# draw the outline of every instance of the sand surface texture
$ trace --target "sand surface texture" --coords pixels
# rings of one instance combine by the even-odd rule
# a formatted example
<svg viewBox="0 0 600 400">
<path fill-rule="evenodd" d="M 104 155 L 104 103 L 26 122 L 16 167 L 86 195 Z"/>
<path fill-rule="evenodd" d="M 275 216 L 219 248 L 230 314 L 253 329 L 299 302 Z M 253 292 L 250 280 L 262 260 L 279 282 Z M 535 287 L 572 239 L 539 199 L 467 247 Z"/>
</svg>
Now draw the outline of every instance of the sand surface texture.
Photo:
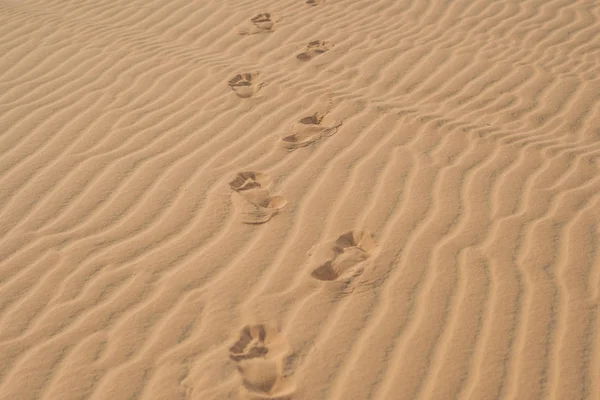
<svg viewBox="0 0 600 400">
<path fill-rule="evenodd" d="M 263 399 L 295 400 L 516 399 L 600 399 L 600 1 L 587 0 L 0 0 L 0 400 Z"/>
</svg>

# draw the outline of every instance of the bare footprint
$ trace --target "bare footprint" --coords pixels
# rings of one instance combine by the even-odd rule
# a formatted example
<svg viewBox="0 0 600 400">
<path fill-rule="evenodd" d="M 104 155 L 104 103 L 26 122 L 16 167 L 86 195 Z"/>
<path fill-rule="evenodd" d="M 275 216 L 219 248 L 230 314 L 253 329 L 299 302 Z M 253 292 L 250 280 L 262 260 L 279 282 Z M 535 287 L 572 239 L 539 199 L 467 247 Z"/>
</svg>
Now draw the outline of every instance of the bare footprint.
<svg viewBox="0 0 600 400">
<path fill-rule="evenodd" d="M 325 137 L 333 136 L 338 130 L 341 123 L 330 127 L 308 127 L 300 132 L 287 136 L 282 139 L 282 146 L 288 149 L 293 150 L 298 148 L 305 147 L 320 140 Z"/>
<path fill-rule="evenodd" d="M 272 182 L 272 179 L 266 174 L 256 172 L 252 171 L 244 171 L 236 174 L 236 178 L 232 180 L 229 184 L 232 189 L 238 192 L 251 189 L 260 188 L 268 188 Z"/>
<path fill-rule="evenodd" d="M 328 112 L 328 111 L 322 114 L 318 113 L 302 118 L 298 123 L 293 134 L 286 136 L 281 139 L 281 143 L 283 147 L 292 150 L 302 147 L 305 147 L 323 138 L 333 136 L 338 130 L 342 123 L 338 121 L 331 126 L 325 126 L 321 125 L 322 120 Z"/>
<path fill-rule="evenodd" d="M 262 324 L 258 325 L 247 325 L 243 327 L 240 333 L 240 336 L 237 342 L 229 348 L 229 357 L 235 361 L 240 361 L 244 359 L 259 357 L 263 357 L 268 353 L 269 349 L 266 342 L 267 338 L 267 328 Z"/>
<path fill-rule="evenodd" d="M 265 190 L 256 189 L 248 191 L 244 194 L 242 204 L 238 207 L 240 214 L 240 218 L 243 223 L 250 224 L 259 224 L 266 223 L 281 211 L 287 203 L 287 200 L 281 196 L 272 196 Z"/>
<path fill-rule="evenodd" d="M 273 26 L 273 22 L 271 18 L 271 14 L 269 13 L 261 13 L 250 19 L 252 20 L 250 21 L 258 28 L 267 31 L 267 30 L 271 30 Z"/>
<path fill-rule="evenodd" d="M 301 61 L 308 61 L 318 55 L 326 52 L 330 50 L 334 45 L 332 43 L 325 41 L 317 40 L 309 42 L 304 51 L 295 57 Z"/>
<path fill-rule="evenodd" d="M 291 353 L 287 343 L 276 328 L 262 324 L 244 326 L 236 343 L 229 348 L 229 357 L 237 363 L 237 368 L 242 380 L 243 397 L 254 399 L 289 399 L 294 389 L 294 385 L 290 377 L 291 373 L 288 360 L 295 356 Z"/>
<path fill-rule="evenodd" d="M 236 93 L 238 97 L 245 98 L 249 98 L 256 94 L 261 88 L 268 85 L 268 82 L 258 82 L 259 73 L 243 73 L 237 75 L 228 81 L 228 84 L 232 90 Z"/>
<path fill-rule="evenodd" d="M 237 34 L 244 35 L 252 35 L 262 33 L 269 33 L 274 31 L 275 20 L 271 14 L 267 12 L 261 13 L 250 19 L 250 27 L 241 29 Z"/>
<path fill-rule="evenodd" d="M 308 253 L 317 260 L 317 266 L 312 271 L 311 276 L 316 279 L 326 281 L 336 280 L 359 264 L 363 261 L 369 258 L 376 245 L 371 234 L 364 231 L 353 230 L 340 235 L 335 241 L 327 243 L 312 250 Z"/>
<path fill-rule="evenodd" d="M 237 194 L 234 194 L 233 201 L 239 211 L 241 222 L 249 224 L 261 224 L 267 222 L 288 204 L 286 200 L 283 196 L 271 196 L 268 187 L 272 184 L 272 179 L 266 174 L 250 171 L 238 172 L 235 178 L 229 182 L 229 187 Z"/>
</svg>

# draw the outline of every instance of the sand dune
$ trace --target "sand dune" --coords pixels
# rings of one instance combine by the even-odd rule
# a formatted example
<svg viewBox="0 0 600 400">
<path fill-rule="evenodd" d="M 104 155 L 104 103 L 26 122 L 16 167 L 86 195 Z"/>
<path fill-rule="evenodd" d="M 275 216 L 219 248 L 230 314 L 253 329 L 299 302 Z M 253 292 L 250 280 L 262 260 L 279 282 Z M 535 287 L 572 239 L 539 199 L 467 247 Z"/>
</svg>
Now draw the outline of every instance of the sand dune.
<svg viewBox="0 0 600 400">
<path fill-rule="evenodd" d="M 0 399 L 333 399 L 600 399 L 600 28 L 600 3 L 592 0 L 457 1 L 375 0 L 138 1 L 0 0 Z"/>
</svg>

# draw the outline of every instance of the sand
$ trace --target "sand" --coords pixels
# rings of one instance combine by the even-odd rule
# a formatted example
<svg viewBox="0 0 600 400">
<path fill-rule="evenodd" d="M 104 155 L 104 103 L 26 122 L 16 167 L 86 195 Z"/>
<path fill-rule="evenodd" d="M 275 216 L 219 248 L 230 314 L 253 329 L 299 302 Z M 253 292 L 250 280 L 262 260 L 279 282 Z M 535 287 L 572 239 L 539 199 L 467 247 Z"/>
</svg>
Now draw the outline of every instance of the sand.
<svg viewBox="0 0 600 400">
<path fill-rule="evenodd" d="M 194 399 L 385 400 L 408 399 L 600 399 L 600 2 L 593 0 L 144 0 L 0 0 L 0 400 L 45 399 Z"/>
</svg>

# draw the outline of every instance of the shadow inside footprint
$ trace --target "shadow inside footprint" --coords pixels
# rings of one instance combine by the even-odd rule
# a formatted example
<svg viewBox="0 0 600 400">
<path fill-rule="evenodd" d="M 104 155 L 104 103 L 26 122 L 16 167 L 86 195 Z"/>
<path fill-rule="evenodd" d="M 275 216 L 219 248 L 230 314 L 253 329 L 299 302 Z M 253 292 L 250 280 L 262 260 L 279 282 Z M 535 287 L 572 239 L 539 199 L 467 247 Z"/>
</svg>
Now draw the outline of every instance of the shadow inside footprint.
<svg viewBox="0 0 600 400">
<path fill-rule="evenodd" d="M 251 171 L 237 172 L 235 178 L 228 183 L 230 187 L 236 194 L 232 198 L 240 213 L 242 222 L 248 224 L 261 224 L 267 222 L 287 205 L 287 200 L 281 196 L 271 196 L 268 188 L 271 184 L 272 180 L 267 174 Z"/>
<path fill-rule="evenodd" d="M 232 90 L 236 93 L 238 97 L 245 98 L 250 98 L 264 86 L 265 86 L 269 83 L 265 82 L 257 83 L 259 73 L 245 73 L 241 74 L 238 74 L 227 82 Z"/>
<path fill-rule="evenodd" d="M 269 350 L 265 343 L 267 333 L 266 328 L 263 324 L 250 326 L 248 325 L 243 327 L 240 333 L 240 336 L 237 342 L 229 348 L 229 356 L 232 360 L 237 361 L 251 358 L 262 357 L 267 354 Z"/>
<path fill-rule="evenodd" d="M 283 147 L 291 150 L 302 147 L 305 147 L 325 137 L 333 136 L 338 130 L 342 123 L 337 121 L 333 126 L 322 126 L 321 123 L 326 114 L 315 113 L 311 116 L 305 117 L 299 120 L 298 126 L 295 130 L 296 132 L 281 139 L 281 143 Z"/>
<path fill-rule="evenodd" d="M 289 378 L 290 373 L 289 368 L 290 351 L 288 344 L 275 328 L 261 324 L 247 325 L 242 328 L 239 338 L 229 349 L 229 357 L 237 363 L 237 368 L 243 383 L 243 387 L 248 393 L 252 394 L 251 398 L 270 399 L 274 398 L 281 399 L 289 398 L 294 389 L 294 384 Z"/>
<path fill-rule="evenodd" d="M 306 4 L 313 6 L 315 6 L 321 3 L 321 1 L 319 0 L 306 0 Z"/>
<path fill-rule="evenodd" d="M 255 360 L 238 366 L 238 370 L 242 377 L 244 387 L 249 391 L 264 394 L 271 394 L 280 376 L 277 363 L 275 361 L 262 359 L 260 360 Z"/>
<path fill-rule="evenodd" d="M 252 171 L 244 171 L 236 174 L 236 178 L 232 180 L 229 184 L 232 189 L 238 192 L 251 189 L 260 188 L 268 188 L 272 182 L 272 180 L 269 175 Z"/>
<path fill-rule="evenodd" d="M 274 31 L 275 20 L 271 14 L 267 12 L 261 13 L 250 19 L 250 27 L 245 27 L 238 32 L 238 34 L 243 35 L 251 35 L 263 33 L 269 33 Z"/>
<path fill-rule="evenodd" d="M 243 223 L 250 224 L 261 224 L 267 222 L 282 210 L 288 202 L 283 196 L 270 196 L 268 192 L 263 190 L 254 190 L 248 192 L 248 194 L 244 196 L 244 203 L 240 208 L 241 220 Z"/>
<path fill-rule="evenodd" d="M 325 41 L 317 40 L 309 42 L 304 51 L 296 56 L 297 59 L 301 61 L 309 61 L 314 57 L 320 54 L 324 53 L 328 51 L 333 47 L 332 43 Z"/>
<path fill-rule="evenodd" d="M 307 117 L 304 117 L 299 120 L 299 123 L 306 125 L 320 125 L 321 122 L 325 115 L 325 114 L 316 113 L 312 115 Z"/>
<path fill-rule="evenodd" d="M 258 28 L 264 31 L 270 31 L 273 27 L 273 22 L 271 18 L 271 14 L 269 13 L 261 13 L 251 19 L 251 22 Z"/>
<path fill-rule="evenodd" d="M 326 281 L 330 281 L 338 279 L 344 273 L 363 261 L 369 258 L 376 245 L 370 234 L 364 231 L 352 230 L 341 235 L 332 243 L 326 244 L 324 249 L 325 254 L 329 253 L 328 260 L 320 264 L 312 271 L 311 276 L 316 279 Z"/>
</svg>

